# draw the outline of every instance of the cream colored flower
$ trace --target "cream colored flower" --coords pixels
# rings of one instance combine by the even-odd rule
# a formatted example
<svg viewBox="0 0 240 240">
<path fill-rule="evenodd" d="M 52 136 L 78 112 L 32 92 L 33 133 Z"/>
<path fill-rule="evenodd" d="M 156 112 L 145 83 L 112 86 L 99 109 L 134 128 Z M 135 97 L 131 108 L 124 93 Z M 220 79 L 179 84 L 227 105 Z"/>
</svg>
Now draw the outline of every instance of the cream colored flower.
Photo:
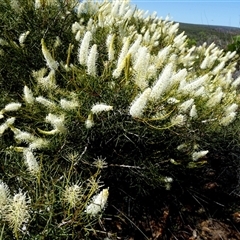
<svg viewBox="0 0 240 240">
<path fill-rule="evenodd" d="M 80 45 L 78 52 L 78 59 L 80 64 L 85 66 L 87 64 L 87 60 L 89 51 L 89 45 L 92 38 L 92 33 L 89 31 L 87 31 L 84 36 Z"/>
<path fill-rule="evenodd" d="M 66 129 L 64 123 L 65 119 L 64 115 L 54 115 L 56 114 L 49 113 L 46 117 L 46 122 L 49 122 L 54 128 L 57 132 L 65 132 Z"/>
<path fill-rule="evenodd" d="M 40 76 L 37 78 L 36 79 L 40 87 L 44 90 L 55 90 L 58 86 L 56 84 L 55 74 L 55 70 L 52 69 L 47 76 L 43 77 L 40 77 Z"/>
<path fill-rule="evenodd" d="M 15 135 L 14 136 L 17 141 L 22 142 L 28 143 L 33 141 L 35 138 L 35 136 L 28 132 L 19 130 L 17 131 L 15 131 Z"/>
<path fill-rule="evenodd" d="M 90 215 L 94 216 L 101 212 L 105 208 L 109 194 L 108 188 L 107 188 L 105 189 L 104 189 L 98 194 L 94 196 L 91 202 L 86 208 L 86 213 Z"/>
<path fill-rule="evenodd" d="M 52 70 L 57 70 L 58 66 L 59 66 L 58 62 L 54 60 L 51 54 L 47 48 L 45 44 L 44 39 L 41 40 L 42 48 L 42 52 L 46 61 L 48 67 Z"/>
<path fill-rule="evenodd" d="M 41 96 L 37 97 L 36 96 L 36 101 L 45 106 L 49 108 L 53 108 L 57 105 L 55 103 L 50 100 L 47 99 Z"/>
<path fill-rule="evenodd" d="M 235 120 L 237 113 L 238 112 L 232 112 L 227 115 L 223 117 L 222 118 L 221 120 L 220 118 L 220 125 L 225 126 L 227 126 Z"/>
<path fill-rule="evenodd" d="M 94 166 L 100 169 L 106 168 L 108 165 L 106 161 L 105 162 L 105 158 L 103 159 L 102 157 L 98 157 L 93 163 Z"/>
<path fill-rule="evenodd" d="M 189 115 L 191 118 L 197 118 L 198 116 L 197 111 L 195 103 L 191 108 Z"/>
<path fill-rule="evenodd" d="M 105 111 L 109 111 L 113 110 L 113 106 L 107 105 L 103 103 L 101 103 L 93 105 L 92 109 L 91 107 L 91 112 L 94 114 L 99 114 L 97 113 Z"/>
<path fill-rule="evenodd" d="M 90 50 L 87 60 L 87 72 L 89 75 L 96 76 L 97 71 L 96 67 L 97 51 L 97 46 L 95 43 Z"/>
<path fill-rule="evenodd" d="M 123 44 L 120 54 L 118 58 L 116 69 L 114 70 L 112 74 L 114 78 L 118 78 L 121 74 L 123 69 L 124 69 L 126 62 L 126 58 L 129 56 L 128 51 L 130 42 L 129 37 L 127 37 L 123 39 Z"/>
<path fill-rule="evenodd" d="M 151 93 L 151 88 L 148 88 L 136 98 L 131 105 L 130 110 L 129 112 L 132 117 L 137 118 L 142 117 L 142 115 L 148 101 L 149 97 Z"/>
<path fill-rule="evenodd" d="M 38 163 L 33 153 L 30 149 L 27 149 L 23 152 L 25 163 L 30 173 L 35 176 L 40 172 L 40 168 Z"/>
<path fill-rule="evenodd" d="M 36 138 L 29 144 L 28 148 L 31 150 L 33 150 L 45 148 L 48 146 L 49 146 L 49 141 L 43 138 Z"/>
<path fill-rule="evenodd" d="M 23 33 L 19 36 L 19 44 L 23 47 L 24 47 L 24 43 L 26 39 L 30 32 L 31 31 L 27 31 Z"/>
<path fill-rule="evenodd" d="M 89 129 L 94 126 L 93 115 L 91 114 L 89 114 L 87 120 L 85 121 L 85 125 L 87 129 Z"/>
<path fill-rule="evenodd" d="M 113 35 L 109 34 L 106 40 L 106 45 L 108 52 L 108 60 L 110 61 L 114 60 L 114 53 L 115 55 L 114 47 L 114 43 L 115 35 Z"/>
<path fill-rule="evenodd" d="M 82 187 L 77 184 L 75 184 L 71 186 L 67 186 L 63 192 L 63 201 L 67 203 L 68 203 L 70 208 L 74 208 L 80 203 L 82 194 Z"/>
<path fill-rule="evenodd" d="M 210 151 L 207 150 L 205 151 L 193 152 L 192 156 L 192 160 L 195 161 L 196 161 L 200 158 L 204 157 L 206 155 L 208 155 L 206 154 Z"/>
<path fill-rule="evenodd" d="M 186 120 L 187 120 L 185 115 L 181 114 L 174 116 L 171 120 L 171 124 L 174 125 L 179 126 L 183 126 L 185 124 Z"/>
<path fill-rule="evenodd" d="M 75 100 L 70 101 L 63 98 L 63 99 L 60 100 L 60 103 L 61 107 L 65 110 L 72 110 L 78 107 L 79 107 L 79 103 Z"/>
<path fill-rule="evenodd" d="M 35 100 L 35 97 L 34 99 L 33 94 L 31 90 L 26 86 L 24 86 L 24 91 L 23 89 L 24 95 L 24 100 L 29 104 L 33 104 Z"/>
<path fill-rule="evenodd" d="M 12 228 L 15 233 L 19 230 L 22 224 L 28 222 L 28 221 L 30 217 L 29 211 L 30 207 L 29 205 L 30 203 L 30 199 L 27 199 L 26 194 L 25 192 L 24 194 L 20 191 L 19 193 L 14 195 L 12 199 L 10 199 L 9 203 L 7 206 L 6 211 L 4 215 L 5 220 L 8 222 L 9 222 L 9 226 Z"/>
<path fill-rule="evenodd" d="M 9 188 L 6 183 L 2 182 L 2 180 L 0 180 L 0 213 L 3 212 L 4 208 L 5 208 L 6 204 L 8 204 L 10 197 L 10 192 Z"/>
<path fill-rule="evenodd" d="M 21 103 L 17 103 L 13 102 L 14 103 L 10 103 L 5 106 L 4 111 L 8 112 L 9 111 L 16 111 L 20 109 L 22 105 Z"/>
<path fill-rule="evenodd" d="M 192 107 L 193 103 L 194 103 L 194 99 L 190 98 L 192 99 L 187 100 L 178 106 L 179 111 L 183 113 L 186 113 L 187 110 Z"/>
<path fill-rule="evenodd" d="M 172 74 L 173 70 L 173 64 L 169 63 L 163 70 L 158 79 L 155 83 L 153 87 L 151 92 L 150 97 L 153 101 L 155 101 L 161 98 L 161 97 L 166 91 L 169 87 L 171 83 L 170 79 L 171 79 Z"/>
<path fill-rule="evenodd" d="M 14 117 L 10 117 L 12 118 L 8 118 L 5 123 L 1 124 L 0 127 L 0 136 L 11 126 L 12 126 L 16 118 Z"/>
</svg>

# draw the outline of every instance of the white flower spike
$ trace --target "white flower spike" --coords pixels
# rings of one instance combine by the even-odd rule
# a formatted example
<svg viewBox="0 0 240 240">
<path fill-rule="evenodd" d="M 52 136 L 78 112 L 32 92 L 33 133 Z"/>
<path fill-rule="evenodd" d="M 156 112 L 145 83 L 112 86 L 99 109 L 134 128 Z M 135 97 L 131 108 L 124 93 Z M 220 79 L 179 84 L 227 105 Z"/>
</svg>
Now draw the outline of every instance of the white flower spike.
<svg viewBox="0 0 240 240">
<path fill-rule="evenodd" d="M 192 159 L 193 161 L 197 161 L 198 159 L 203 157 L 206 156 L 209 151 L 208 150 L 204 151 L 194 152 L 192 155 Z"/>
<path fill-rule="evenodd" d="M 113 110 L 113 106 L 108 105 L 101 103 L 93 105 L 92 109 L 91 107 L 91 111 L 93 114 L 97 114 L 104 111 L 109 111 Z"/>
<path fill-rule="evenodd" d="M 90 215 L 95 216 L 105 208 L 109 194 L 108 188 L 104 189 L 98 194 L 93 197 L 92 201 L 86 208 L 86 213 Z"/>
<path fill-rule="evenodd" d="M 143 112 L 146 105 L 148 101 L 149 97 L 151 93 L 151 88 L 147 88 L 140 96 L 138 96 L 136 100 L 134 100 L 130 108 L 130 110 L 129 112 L 131 116 L 135 118 L 139 118 L 142 117 Z"/>
<path fill-rule="evenodd" d="M 24 159 L 27 167 L 29 171 L 32 175 L 37 176 L 40 171 L 40 168 L 38 163 L 33 153 L 30 149 L 26 149 L 23 154 L 24 154 Z"/>
<path fill-rule="evenodd" d="M 22 105 L 21 103 L 16 103 L 12 102 L 14 103 L 10 103 L 6 105 L 3 111 L 6 112 L 12 111 L 16 111 L 20 109 Z"/>
<path fill-rule="evenodd" d="M 35 97 L 34 99 L 33 94 L 31 90 L 26 86 L 24 86 L 24 91 L 23 89 L 24 94 L 24 98 L 25 102 L 29 104 L 33 104 L 35 100 Z"/>
<path fill-rule="evenodd" d="M 45 44 L 44 39 L 41 40 L 42 48 L 42 52 L 46 61 L 48 67 L 52 70 L 57 70 L 59 65 L 57 61 L 54 60 L 51 54 L 47 48 Z"/>
<path fill-rule="evenodd" d="M 10 203 L 7 205 L 6 212 L 4 215 L 4 219 L 5 218 L 7 222 L 8 220 L 10 227 L 14 230 L 12 231 L 17 232 L 20 228 L 22 224 L 28 222 L 30 216 L 29 211 L 29 207 L 30 199 L 27 199 L 26 194 L 25 192 L 24 194 L 20 191 L 19 193 L 14 195 L 12 199 L 10 199 Z"/>
</svg>

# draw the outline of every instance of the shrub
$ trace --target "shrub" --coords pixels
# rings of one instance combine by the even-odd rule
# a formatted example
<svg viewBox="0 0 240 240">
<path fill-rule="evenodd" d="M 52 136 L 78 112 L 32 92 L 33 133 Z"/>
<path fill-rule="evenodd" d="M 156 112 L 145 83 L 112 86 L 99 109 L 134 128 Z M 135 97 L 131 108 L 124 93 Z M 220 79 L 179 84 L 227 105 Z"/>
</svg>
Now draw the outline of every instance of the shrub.
<svg viewBox="0 0 240 240">
<path fill-rule="evenodd" d="M 237 65 L 237 69 L 239 72 L 239 65 L 240 61 L 239 57 L 240 51 L 240 35 L 237 35 L 232 38 L 232 42 L 227 45 L 226 50 L 226 51 L 230 51 L 235 52 L 238 54 Z M 239 75 L 239 73 L 236 74 Z"/>
<path fill-rule="evenodd" d="M 240 35 L 237 35 L 233 37 L 232 42 L 233 43 L 228 44 L 227 48 L 228 50 L 234 52 L 232 51 L 236 51 L 238 54 L 240 50 Z"/>
<path fill-rule="evenodd" d="M 239 98 L 236 90 L 240 79 L 233 80 L 232 74 L 235 70 L 235 52 L 224 52 L 213 44 L 190 47 L 184 33 L 177 35 L 178 24 L 165 19 L 158 18 L 155 14 L 148 15 L 130 5 L 128 1 L 82 1 L 61 1 L 5 0 L 0 3 L 1 34 L 0 39 L 0 62 L 2 91 L 1 107 L 1 124 L 0 128 L 3 165 L 2 163 L 1 202 L 1 223 L 4 239 L 11 238 L 12 234 L 17 238 L 38 239 L 45 237 L 53 239 L 79 239 L 90 235 L 105 206 L 109 192 L 114 191 L 114 184 L 127 182 L 130 188 L 135 188 L 144 193 L 160 186 L 169 189 L 174 178 L 172 173 L 179 165 L 185 169 L 191 169 L 206 163 L 205 157 L 212 147 L 205 141 L 213 136 L 220 136 L 228 126 L 228 135 L 235 136 L 238 119 Z M 100 177 L 108 184 L 104 189 Z"/>
</svg>

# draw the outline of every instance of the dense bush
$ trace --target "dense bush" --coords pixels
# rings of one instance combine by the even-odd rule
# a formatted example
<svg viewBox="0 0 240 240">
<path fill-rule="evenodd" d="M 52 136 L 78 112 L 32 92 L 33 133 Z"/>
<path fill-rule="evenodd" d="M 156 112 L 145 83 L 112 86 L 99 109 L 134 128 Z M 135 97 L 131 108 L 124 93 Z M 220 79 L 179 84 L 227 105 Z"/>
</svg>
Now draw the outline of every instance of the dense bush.
<svg viewBox="0 0 240 240">
<path fill-rule="evenodd" d="M 236 52 L 238 54 L 237 65 L 237 70 L 238 70 L 237 74 L 239 77 L 240 63 L 239 55 L 240 53 L 240 35 L 237 35 L 233 37 L 232 40 L 227 46 L 226 50 L 229 51 Z"/>
<path fill-rule="evenodd" d="M 208 152 L 219 147 L 217 140 L 226 135 L 238 141 L 236 130 L 239 123 L 238 111 L 239 99 L 237 92 L 240 78 L 234 80 L 232 74 L 235 70 L 235 52 L 225 52 L 213 44 L 189 47 L 187 37 L 182 33 L 177 36 L 178 24 L 168 20 L 159 18 L 154 14 L 148 15 L 130 5 L 128 1 L 85 1 L 41 0 L 5 0 L 0 2 L 0 82 L 2 91 L 0 132 L 1 136 L 2 178 L 0 185 L 2 239 L 12 239 L 12 235 L 19 239 L 79 239 L 95 233 L 94 227 L 106 203 L 109 194 L 125 183 L 137 193 L 148 195 L 153 188 L 162 188 L 170 189 L 173 181 L 177 181 L 177 171 L 189 171 L 205 164 Z"/>
<path fill-rule="evenodd" d="M 240 35 L 236 35 L 238 36 L 234 36 L 231 43 L 230 44 L 229 43 L 227 47 L 229 51 L 236 51 L 238 54 L 240 51 Z"/>
</svg>

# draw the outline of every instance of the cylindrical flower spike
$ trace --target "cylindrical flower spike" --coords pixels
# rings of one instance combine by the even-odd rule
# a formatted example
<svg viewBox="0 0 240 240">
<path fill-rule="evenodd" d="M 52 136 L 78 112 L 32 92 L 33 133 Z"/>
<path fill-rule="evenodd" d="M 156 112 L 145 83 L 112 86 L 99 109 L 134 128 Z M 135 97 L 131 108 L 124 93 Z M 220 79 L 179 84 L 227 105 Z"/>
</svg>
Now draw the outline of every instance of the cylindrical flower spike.
<svg viewBox="0 0 240 240">
<path fill-rule="evenodd" d="M 70 101 L 65 99 L 61 99 L 60 102 L 61 107 L 65 110 L 72 110 L 77 108 L 78 106 L 79 108 L 79 103 L 75 100 Z"/>
<path fill-rule="evenodd" d="M 31 31 L 26 31 L 28 32 L 22 33 L 19 37 L 19 44 L 23 47 L 24 47 L 24 43 L 26 39 L 30 32 Z"/>
<path fill-rule="evenodd" d="M 80 202 L 81 201 L 82 187 L 77 184 L 74 184 L 74 185 L 66 187 L 63 193 L 63 201 L 67 203 L 68 203 L 70 208 L 75 208 Z"/>
<path fill-rule="evenodd" d="M 180 82 L 180 84 L 178 90 L 179 93 L 192 94 L 194 95 L 196 93 L 194 93 L 198 88 L 202 86 L 203 88 L 202 84 L 203 86 L 204 84 L 207 80 L 209 78 L 208 74 L 206 74 L 202 76 L 193 81 L 188 83 L 185 81 Z"/>
<path fill-rule="evenodd" d="M 147 88 L 141 95 L 136 98 L 136 100 L 134 100 L 130 108 L 130 112 L 129 110 L 131 116 L 135 118 L 140 118 L 142 115 L 145 107 L 149 98 L 151 92 L 151 88 Z"/>
<path fill-rule="evenodd" d="M 20 109 L 22 105 L 21 103 L 16 103 L 12 102 L 14 103 L 10 103 L 6 105 L 3 111 L 6 112 L 12 111 L 16 111 Z"/>
<path fill-rule="evenodd" d="M 105 111 L 109 111 L 113 110 L 113 106 L 107 105 L 103 103 L 101 103 L 93 105 L 92 109 L 91 107 L 91 112 L 94 114 L 99 114 L 97 113 Z"/>
<path fill-rule="evenodd" d="M 206 156 L 209 151 L 208 150 L 204 151 L 194 152 L 192 155 L 192 159 L 193 161 L 197 161 L 198 159 L 203 157 Z"/>
<path fill-rule="evenodd" d="M 108 52 L 108 60 L 110 61 L 114 60 L 114 56 L 115 52 L 114 47 L 114 43 L 115 35 L 111 35 L 112 34 L 108 35 L 108 36 L 106 40 L 106 44 Z"/>
<path fill-rule="evenodd" d="M 93 115 L 91 112 L 88 116 L 87 120 L 85 121 L 85 125 L 87 129 L 89 129 L 93 127 L 94 126 Z"/>
<path fill-rule="evenodd" d="M 59 66 L 58 62 L 54 60 L 50 53 L 45 44 L 44 39 L 41 40 L 42 48 L 42 52 L 46 61 L 48 67 L 52 70 L 57 70 L 58 66 Z"/>
<path fill-rule="evenodd" d="M 35 100 L 35 97 L 34 99 L 33 94 L 31 90 L 26 86 L 24 86 L 24 91 L 23 89 L 24 94 L 24 98 L 25 102 L 29 104 L 33 104 Z"/>
<path fill-rule="evenodd" d="M 87 72 L 89 75 L 96 76 L 97 72 L 96 66 L 97 54 L 97 46 L 95 43 L 90 50 L 89 55 L 87 61 Z"/>
<path fill-rule="evenodd" d="M 30 149 L 25 149 L 23 153 L 26 165 L 29 171 L 32 175 L 37 176 L 40 171 L 40 168 L 38 163 L 33 153 Z"/>
<path fill-rule="evenodd" d="M 50 113 L 46 116 L 46 121 L 50 123 L 54 128 L 58 132 L 65 132 L 66 128 L 65 129 L 64 122 L 65 118 L 64 115 L 57 115 Z"/>
<path fill-rule="evenodd" d="M 178 106 L 179 111 L 183 113 L 187 113 L 185 112 L 193 105 L 194 101 L 195 100 L 191 98 L 191 99 L 188 100 L 184 102 Z"/>
<path fill-rule="evenodd" d="M 86 213 L 90 215 L 95 216 L 103 210 L 105 210 L 104 209 L 106 205 L 109 194 L 108 188 L 107 188 L 105 189 L 104 189 L 98 194 L 93 197 L 92 201 L 86 208 Z"/>
<path fill-rule="evenodd" d="M 6 122 L 0 125 L 0 136 L 10 127 L 12 127 L 10 126 L 14 123 L 15 119 L 14 117 L 7 119 Z"/>
<path fill-rule="evenodd" d="M 55 103 L 50 100 L 47 99 L 41 96 L 37 97 L 36 96 L 36 101 L 49 108 L 53 108 L 57 105 Z"/>
<path fill-rule="evenodd" d="M 236 112 L 232 112 L 222 118 L 220 121 L 220 125 L 225 126 L 227 126 L 235 120 L 237 114 Z"/>
<path fill-rule="evenodd" d="M 8 204 L 10 197 L 10 191 L 8 186 L 6 185 L 8 184 L 6 184 L 0 180 L 0 212 L 1 216 L 4 211 L 4 209 L 6 205 L 7 204 Z"/>
<path fill-rule="evenodd" d="M 147 72 L 149 65 L 150 55 L 146 47 L 140 47 L 136 55 L 137 56 L 135 61 L 133 67 L 135 74 L 134 80 L 136 85 L 141 89 L 143 90 L 144 89 L 148 86 L 148 84 L 146 80 L 147 76 Z"/>
<path fill-rule="evenodd" d="M 85 66 L 87 63 L 88 54 L 89 50 L 89 45 L 92 38 L 92 33 L 89 31 L 87 31 L 84 36 L 82 40 L 81 44 L 78 51 L 78 60 L 80 64 Z"/>
<path fill-rule="evenodd" d="M 8 222 L 9 222 L 10 227 L 12 228 L 14 233 L 17 233 L 23 223 L 28 222 L 30 216 L 29 211 L 29 206 L 30 200 L 26 198 L 26 193 L 23 194 L 21 191 L 19 193 L 14 195 L 7 206 L 6 211 L 4 215 L 5 220 Z"/>
<path fill-rule="evenodd" d="M 25 131 L 20 131 L 21 130 L 13 132 L 15 133 L 14 136 L 17 141 L 22 142 L 28 143 L 34 141 L 35 137 L 35 136 L 30 133 Z"/>
<path fill-rule="evenodd" d="M 114 78 L 118 78 L 121 74 L 126 62 L 126 58 L 128 57 L 128 50 L 130 42 L 129 38 L 124 38 L 124 42 L 118 59 L 116 68 L 113 72 L 113 74 L 112 74 Z"/>
<path fill-rule="evenodd" d="M 198 116 L 197 111 L 195 103 L 191 108 L 189 115 L 191 118 L 196 119 Z"/>
<path fill-rule="evenodd" d="M 207 107 L 211 108 L 215 106 L 220 103 L 224 95 L 223 91 L 222 93 L 222 88 L 220 87 L 218 87 L 215 92 L 209 99 L 206 104 Z"/>
<path fill-rule="evenodd" d="M 225 66 L 225 62 L 223 61 L 222 61 L 212 70 L 212 74 L 215 75 L 217 75 L 224 67 Z"/>
<path fill-rule="evenodd" d="M 45 148 L 48 146 L 49 146 L 49 141 L 43 138 L 36 138 L 29 144 L 28 148 L 33 151 L 33 150 Z"/>
<path fill-rule="evenodd" d="M 134 56 L 138 50 L 140 46 L 140 44 L 142 40 L 142 36 L 140 33 L 137 37 L 137 39 L 135 41 L 130 47 L 128 51 L 128 53 Z"/>
<path fill-rule="evenodd" d="M 152 88 L 151 95 L 150 93 L 150 98 L 154 101 L 158 100 L 165 92 L 167 90 L 171 83 L 170 82 L 171 77 L 173 69 L 173 64 L 169 63 L 164 69 L 155 84 Z"/>
<path fill-rule="evenodd" d="M 238 109 L 238 105 L 235 103 L 234 103 L 230 105 L 225 108 L 225 114 L 227 115 L 231 113 L 236 111 Z"/>
<path fill-rule="evenodd" d="M 45 77 L 39 77 L 36 79 L 40 87 L 45 90 L 55 90 L 57 88 L 55 76 L 55 70 L 51 70 L 47 76 Z"/>
</svg>

